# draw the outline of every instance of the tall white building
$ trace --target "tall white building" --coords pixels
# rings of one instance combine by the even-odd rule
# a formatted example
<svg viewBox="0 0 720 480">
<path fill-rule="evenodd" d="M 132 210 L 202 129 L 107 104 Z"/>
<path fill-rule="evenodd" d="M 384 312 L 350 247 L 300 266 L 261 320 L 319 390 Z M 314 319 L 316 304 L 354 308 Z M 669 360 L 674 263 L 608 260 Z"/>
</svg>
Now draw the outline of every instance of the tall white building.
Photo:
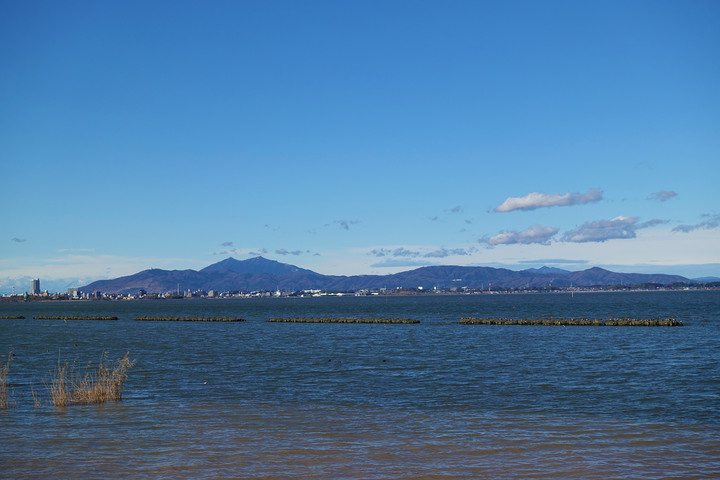
<svg viewBox="0 0 720 480">
<path fill-rule="evenodd" d="M 30 294 L 34 295 L 38 295 L 41 293 L 40 286 L 40 280 L 38 279 L 33 279 L 31 285 L 31 287 Z"/>
</svg>

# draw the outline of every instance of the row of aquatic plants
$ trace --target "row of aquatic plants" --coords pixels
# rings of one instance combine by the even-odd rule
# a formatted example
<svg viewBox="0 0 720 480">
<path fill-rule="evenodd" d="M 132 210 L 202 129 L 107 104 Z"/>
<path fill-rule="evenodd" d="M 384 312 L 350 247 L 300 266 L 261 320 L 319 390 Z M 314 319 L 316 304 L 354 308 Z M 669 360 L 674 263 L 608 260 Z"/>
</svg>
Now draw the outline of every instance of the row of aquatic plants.
<svg viewBox="0 0 720 480">
<path fill-rule="evenodd" d="M 92 316 L 70 315 L 66 316 L 54 315 L 42 315 L 33 317 L 35 319 L 44 319 L 67 320 L 118 320 L 118 316 Z"/>
<path fill-rule="evenodd" d="M 201 322 L 243 322 L 246 320 L 242 318 L 232 317 L 165 317 L 141 316 L 135 318 L 135 321 L 178 321 Z"/>
<path fill-rule="evenodd" d="M 413 324 L 420 323 L 419 320 L 404 318 L 361 318 L 339 317 L 291 317 L 289 318 L 271 318 L 267 320 L 268 322 L 289 323 L 352 323 L 375 324 Z"/>
<path fill-rule="evenodd" d="M 0 315 L 0 319 L 25 319 L 25 316 L 21 315 Z"/>
<path fill-rule="evenodd" d="M 601 319 L 581 318 L 543 318 L 517 319 L 495 318 L 462 318 L 460 323 L 467 325 L 533 325 L 556 326 L 661 326 L 682 326 L 683 323 L 673 318 L 655 318 L 649 319 L 627 318 L 624 317 L 620 318 Z"/>
<path fill-rule="evenodd" d="M 128 370 L 134 366 L 136 360 L 131 360 L 128 352 L 121 358 L 114 362 L 109 361 L 105 351 L 96 369 L 88 365 L 82 370 L 76 370 L 75 366 L 66 361 L 59 360 L 49 383 L 45 384 L 48 403 L 56 407 L 63 407 L 71 405 L 97 404 L 121 400 L 125 381 L 128 377 Z M 8 378 L 11 360 L 14 356 L 11 349 L 6 361 L 0 360 L 0 410 L 8 409 L 12 404 Z M 43 406 L 43 398 L 31 388 L 32 397 L 36 408 Z"/>
</svg>

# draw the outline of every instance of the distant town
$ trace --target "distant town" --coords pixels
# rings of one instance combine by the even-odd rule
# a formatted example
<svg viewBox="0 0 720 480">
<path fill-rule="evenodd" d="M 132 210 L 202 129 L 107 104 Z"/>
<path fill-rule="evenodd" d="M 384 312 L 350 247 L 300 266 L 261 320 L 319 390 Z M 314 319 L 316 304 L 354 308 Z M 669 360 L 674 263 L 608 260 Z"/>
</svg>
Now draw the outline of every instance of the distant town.
<svg viewBox="0 0 720 480">
<path fill-rule="evenodd" d="M 696 283 L 679 282 L 672 284 L 648 283 L 633 285 L 601 285 L 589 287 L 567 287 L 555 286 L 518 288 L 496 287 L 490 285 L 480 288 L 457 287 L 445 288 L 402 287 L 358 290 L 352 291 L 327 291 L 316 289 L 310 289 L 293 291 L 277 290 L 242 291 L 184 290 L 178 289 L 161 293 L 149 293 L 143 289 L 131 294 L 108 293 L 99 291 L 86 292 L 77 287 L 68 288 L 66 292 L 50 292 L 41 290 L 40 279 L 32 279 L 29 291 L 20 294 L 14 293 L 0 296 L 0 302 L 35 301 L 69 301 L 167 299 L 221 299 L 342 296 L 419 295 L 464 295 L 539 293 L 568 293 L 628 291 L 671 291 L 694 290 L 720 290 L 720 282 Z"/>
</svg>

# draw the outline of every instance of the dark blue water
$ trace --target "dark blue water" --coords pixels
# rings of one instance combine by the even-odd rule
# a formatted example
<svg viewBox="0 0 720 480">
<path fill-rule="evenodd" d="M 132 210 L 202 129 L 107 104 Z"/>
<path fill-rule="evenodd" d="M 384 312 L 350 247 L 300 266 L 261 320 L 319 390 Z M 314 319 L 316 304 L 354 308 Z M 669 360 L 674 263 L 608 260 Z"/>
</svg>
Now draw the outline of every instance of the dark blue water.
<svg viewBox="0 0 720 480">
<path fill-rule="evenodd" d="M 0 454 L 0 477 L 66 477 L 405 478 L 717 478 L 720 469 L 720 292 L 683 292 L 393 297 L 367 297 L 0 304 L 0 315 L 22 314 L 26 320 L 0 320 L 0 355 L 15 349 L 9 375 L 13 405 L 0 413 L 1 434 L 7 441 Z M 128 375 L 122 403 L 56 408 L 49 405 L 46 389 L 59 358 L 81 365 L 99 362 L 103 350 L 114 360 L 128 351 L 137 362 Z M 684 327 L 612 327 L 464 326 L 457 323 L 464 316 L 519 318 L 538 317 L 672 317 L 684 321 Z M 336 316 L 416 318 L 422 323 L 410 325 L 266 323 L 268 317 Z M 248 320 L 242 323 L 134 322 L 138 316 L 238 316 Z M 33 315 L 118 315 L 119 321 L 33 320 Z M 30 389 L 40 395 L 43 406 L 35 408 Z"/>
</svg>

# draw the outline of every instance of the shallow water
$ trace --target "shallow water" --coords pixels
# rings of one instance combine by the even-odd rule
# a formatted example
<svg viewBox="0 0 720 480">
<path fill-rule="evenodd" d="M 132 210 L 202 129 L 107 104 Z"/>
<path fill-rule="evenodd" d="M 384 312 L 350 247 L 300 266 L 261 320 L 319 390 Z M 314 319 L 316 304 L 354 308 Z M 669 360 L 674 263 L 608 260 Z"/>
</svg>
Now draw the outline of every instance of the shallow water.
<svg viewBox="0 0 720 480">
<path fill-rule="evenodd" d="M 656 292 L 398 297 L 355 297 L 0 304 L 0 315 L 23 314 L 26 320 L 0 320 L 0 354 L 15 349 L 10 371 L 14 406 L 0 414 L 4 443 L 0 458 L 0 478 L 94 477 L 395 478 L 718 478 L 720 467 L 720 292 Z M 97 362 L 105 350 L 113 360 L 128 351 L 137 362 L 126 383 L 122 402 L 62 408 L 49 407 L 45 387 L 59 358 L 81 365 Z M 461 317 L 673 317 L 685 322 L 683 327 L 611 327 L 467 326 L 457 323 Z M 414 325 L 337 324 L 281 324 L 264 322 L 269 318 L 292 316 L 404 317 L 422 321 Z M 134 322 L 138 316 L 238 316 L 248 321 L 237 323 L 173 322 Z M 33 320 L 33 315 L 118 315 L 119 321 Z M 44 396 L 42 407 L 35 409 L 30 388 Z"/>
</svg>

